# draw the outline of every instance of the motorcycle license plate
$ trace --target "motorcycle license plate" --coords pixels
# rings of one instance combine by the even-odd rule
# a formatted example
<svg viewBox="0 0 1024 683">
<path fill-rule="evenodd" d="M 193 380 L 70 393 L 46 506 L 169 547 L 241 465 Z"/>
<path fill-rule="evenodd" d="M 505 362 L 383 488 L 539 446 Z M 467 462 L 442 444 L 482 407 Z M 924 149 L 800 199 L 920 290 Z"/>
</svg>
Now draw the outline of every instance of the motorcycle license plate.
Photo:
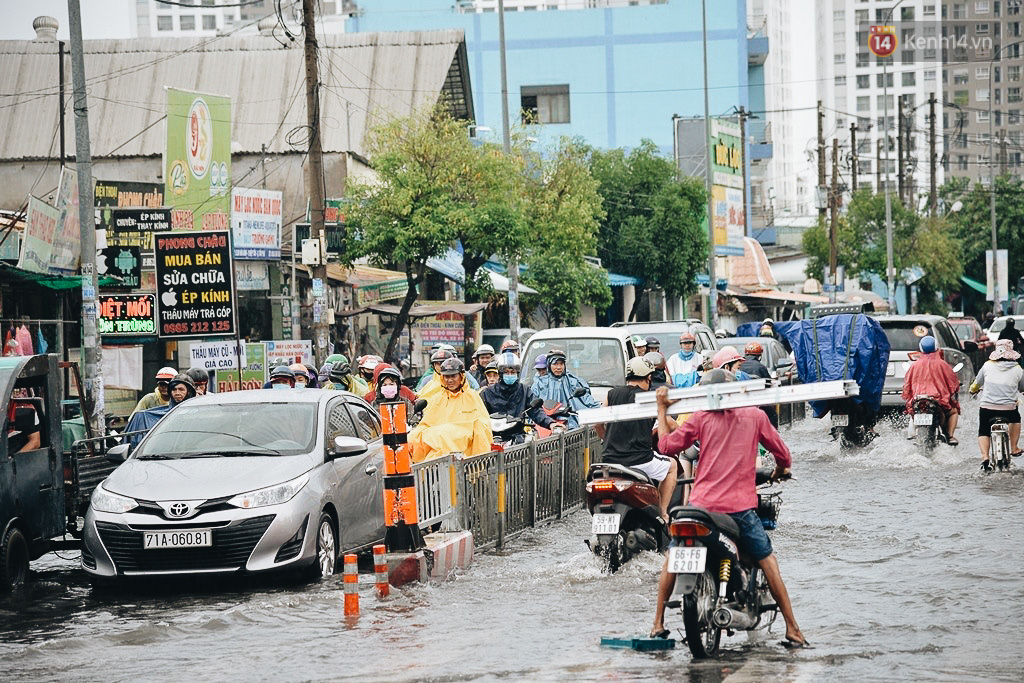
<svg viewBox="0 0 1024 683">
<path fill-rule="evenodd" d="M 913 422 L 915 426 L 929 426 L 933 424 L 933 415 L 930 413 L 921 413 L 913 415 Z"/>
<path fill-rule="evenodd" d="M 668 563 L 668 572 L 676 574 L 698 574 L 704 572 L 706 561 L 707 548 L 699 546 L 686 547 L 680 546 L 674 546 L 669 548 Z"/>
<path fill-rule="evenodd" d="M 849 415 L 832 415 L 832 425 L 835 427 L 845 427 L 849 425 Z"/>
<path fill-rule="evenodd" d="M 592 526 L 592 532 L 598 535 L 617 534 L 619 530 L 620 520 L 620 514 L 615 514 L 599 513 L 593 515 Z"/>
</svg>

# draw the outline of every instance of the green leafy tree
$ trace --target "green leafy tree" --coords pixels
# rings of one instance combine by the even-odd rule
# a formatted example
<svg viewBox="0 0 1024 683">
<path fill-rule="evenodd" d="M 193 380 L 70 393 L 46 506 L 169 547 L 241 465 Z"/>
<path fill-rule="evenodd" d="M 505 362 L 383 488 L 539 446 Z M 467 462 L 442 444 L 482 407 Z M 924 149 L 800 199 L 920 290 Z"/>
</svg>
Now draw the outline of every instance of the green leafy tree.
<svg viewBox="0 0 1024 683">
<path fill-rule="evenodd" d="M 399 337 L 417 297 L 417 287 L 425 279 L 427 259 L 444 254 L 462 236 L 470 252 L 480 252 L 474 243 L 475 236 L 483 229 L 503 230 L 509 224 L 516 224 L 516 205 L 506 206 L 506 187 L 492 175 L 515 174 L 514 159 L 495 157 L 472 145 L 467 134 L 467 122 L 455 120 L 440 107 L 406 118 L 388 122 L 371 131 L 370 158 L 377 177 L 365 180 L 351 179 L 347 190 L 352 201 L 347 218 L 350 231 L 346 254 L 349 260 L 366 257 L 376 264 L 403 263 L 409 286 L 385 353 L 386 358 L 393 358 Z"/>
<path fill-rule="evenodd" d="M 612 299 L 606 271 L 589 262 L 586 257 L 596 255 L 599 222 L 604 214 L 596 180 L 586 166 L 587 149 L 581 142 L 565 138 L 549 158 L 540 161 L 536 156 L 527 168 L 527 190 L 531 200 L 528 205 L 527 221 L 530 227 L 530 239 L 525 251 L 526 270 L 523 280 L 538 291 L 539 309 L 549 326 L 574 325 L 578 321 L 581 306 L 589 305 L 601 310 L 610 306 Z"/>
<path fill-rule="evenodd" d="M 604 151 L 590 150 L 589 164 L 591 172 L 598 181 L 606 216 L 601 225 L 599 256 L 609 269 L 641 279 L 628 319 L 635 320 L 645 291 L 660 287 L 671 297 L 686 297 L 696 291 L 696 275 L 706 264 L 709 252 L 706 230 L 702 222 L 706 213 L 707 195 L 703 182 L 695 178 L 677 179 L 676 169 L 670 160 L 659 156 L 653 142 L 645 140 L 627 155 L 622 149 Z"/>
<path fill-rule="evenodd" d="M 919 301 L 922 309 L 939 311 L 942 307 L 935 297 L 937 293 L 955 287 L 962 272 L 960 257 L 960 243 L 946 219 L 920 216 L 893 199 L 891 208 L 893 229 L 893 261 L 896 272 L 900 273 L 909 268 L 919 268 L 925 273 L 919 283 L 921 294 Z M 846 267 L 848 274 L 853 276 L 874 274 L 885 279 L 887 261 L 885 207 L 884 195 L 862 190 L 854 194 L 845 216 L 840 218 L 837 236 L 838 264 Z M 802 248 L 808 255 L 807 277 L 820 278 L 829 261 L 829 239 L 824 223 L 805 231 Z"/>
</svg>

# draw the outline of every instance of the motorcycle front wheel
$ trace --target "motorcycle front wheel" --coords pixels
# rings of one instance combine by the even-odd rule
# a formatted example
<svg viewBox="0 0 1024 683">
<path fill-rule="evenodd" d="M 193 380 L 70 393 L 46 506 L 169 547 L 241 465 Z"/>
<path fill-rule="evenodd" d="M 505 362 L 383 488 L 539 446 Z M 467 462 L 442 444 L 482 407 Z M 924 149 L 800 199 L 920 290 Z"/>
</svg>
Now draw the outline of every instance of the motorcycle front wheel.
<svg viewBox="0 0 1024 683">
<path fill-rule="evenodd" d="M 695 659 L 703 659 L 714 655 L 718 650 L 722 630 L 714 625 L 712 617 L 716 601 L 716 581 L 710 569 L 706 569 L 700 576 L 692 593 L 683 596 L 682 609 L 685 634 L 688 646 Z"/>
</svg>

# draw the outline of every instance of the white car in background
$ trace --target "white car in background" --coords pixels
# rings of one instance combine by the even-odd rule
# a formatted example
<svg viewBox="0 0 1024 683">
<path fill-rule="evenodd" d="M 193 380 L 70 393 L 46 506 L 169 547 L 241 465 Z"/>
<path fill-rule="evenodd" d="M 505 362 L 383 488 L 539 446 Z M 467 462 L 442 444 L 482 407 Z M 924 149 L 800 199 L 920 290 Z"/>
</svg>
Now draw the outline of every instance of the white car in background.
<svg viewBox="0 0 1024 683">
<path fill-rule="evenodd" d="M 1007 315 L 998 317 L 993 321 L 991 326 L 985 331 L 990 340 L 994 343 L 998 340 L 1000 332 L 1006 327 L 1006 323 L 1009 319 L 1013 319 L 1016 328 L 1024 334 L 1024 315 Z"/>
</svg>

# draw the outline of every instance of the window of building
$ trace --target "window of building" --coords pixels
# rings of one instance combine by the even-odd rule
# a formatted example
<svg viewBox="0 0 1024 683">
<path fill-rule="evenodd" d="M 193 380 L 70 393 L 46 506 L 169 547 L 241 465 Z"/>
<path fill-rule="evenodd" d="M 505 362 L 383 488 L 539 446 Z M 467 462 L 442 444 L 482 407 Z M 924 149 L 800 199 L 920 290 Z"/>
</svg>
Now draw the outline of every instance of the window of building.
<svg viewBox="0 0 1024 683">
<path fill-rule="evenodd" d="M 856 75 L 856 87 L 859 89 L 866 89 L 870 87 L 870 75 L 866 74 Z"/>
<path fill-rule="evenodd" d="M 865 67 L 869 65 L 869 52 L 858 52 L 856 60 L 856 67 Z"/>
<path fill-rule="evenodd" d="M 988 14 L 990 11 L 990 4 L 989 0 L 977 0 L 974 4 L 974 14 Z"/>
<path fill-rule="evenodd" d="M 975 35 L 980 36 L 985 36 L 989 35 L 990 25 L 987 23 L 976 23 L 975 26 Z"/>
<path fill-rule="evenodd" d="M 179 17 L 179 26 L 182 31 L 190 31 L 194 30 L 196 26 L 195 17 L 194 15 L 183 15 Z"/>
<path fill-rule="evenodd" d="M 956 106 L 965 107 L 969 104 L 969 94 L 967 90 L 954 90 L 953 102 Z"/>
<path fill-rule="evenodd" d="M 924 81 L 936 81 L 936 70 L 924 70 Z"/>
<path fill-rule="evenodd" d="M 1007 37 L 1021 37 L 1021 22 L 1008 22 L 1006 25 L 1006 31 Z"/>
<path fill-rule="evenodd" d="M 1021 109 L 1011 109 L 1007 111 L 1008 117 L 1008 125 L 1019 125 L 1021 120 L 1020 113 L 1021 115 Z"/>
<path fill-rule="evenodd" d="M 216 0 L 202 0 L 202 5 L 205 6 L 216 6 Z"/>
<path fill-rule="evenodd" d="M 203 15 L 202 20 L 202 25 L 204 30 L 216 30 L 217 26 L 216 17 L 215 15 Z"/>
<path fill-rule="evenodd" d="M 900 8 L 901 14 L 901 21 L 913 21 L 915 17 L 914 7 L 904 7 Z"/>
<path fill-rule="evenodd" d="M 883 110 L 887 105 L 889 110 L 889 111 L 893 111 L 894 104 L 894 99 L 893 95 L 878 95 L 876 98 L 876 106 L 879 110 Z"/>
<path fill-rule="evenodd" d="M 834 21 L 839 22 L 845 22 L 845 10 L 837 10 L 833 12 Z"/>
<path fill-rule="evenodd" d="M 838 53 L 834 55 L 834 64 L 840 65 L 841 64 L 845 64 L 845 53 Z"/>
<path fill-rule="evenodd" d="M 173 30 L 173 17 L 169 15 L 157 15 L 157 31 L 169 31 Z"/>
<path fill-rule="evenodd" d="M 975 78 L 981 80 L 988 80 L 990 73 L 990 69 L 988 65 L 983 66 L 979 66 L 975 68 Z"/>
<path fill-rule="evenodd" d="M 989 120 L 989 115 L 988 111 L 982 111 L 980 110 L 976 112 L 976 121 L 980 123 L 987 123 Z"/>
<path fill-rule="evenodd" d="M 989 98 L 989 91 L 986 87 L 985 89 L 976 89 L 975 94 L 975 98 L 977 102 L 988 102 Z"/>
<path fill-rule="evenodd" d="M 968 162 L 968 157 L 965 155 L 957 155 L 957 166 L 958 170 L 967 171 L 969 167 Z"/>
<path fill-rule="evenodd" d="M 968 83 L 969 75 L 967 69 L 955 69 L 953 72 L 953 81 L 954 85 L 962 85 Z"/>
<path fill-rule="evenodd" d="M 1007 136 L 1010 143 L 1015 145 L 1019 145 L 1021 141 L 1021 131 L 1009 131 Z"/>
<path fill-rule="evenodd" d="M 857 112 L 870 111 L 870 96 L 857 96 Z"/>
<path fill-rule="evenodd" d="M 903 72 L 902 75 L 902 86 L 911 86 L 915 85 L 915 72 Z"/>
<path fill-rule="evenodd" d="M 1011 82 L 1019 82 L 1021 79 L 1021 65 L 1008 65 L 1006 68 L 1007 80 Z"/>
<path fill-rule="evenodd" d="M 1021 87 L 1008 87 L 1007 90 L 1007 95 L 1006 99 L 1008 103 L 1018 103 L 1022 101 L 1021 96 Z"/>
<path fill-rule="evenodd" d="M 966 20 L 966 9 L 965 4 L 961 3 L 954 3 L 952 10 L 952 20 Z"/>
<path fill-rule="evenodd" d="M 876 84 L 878 88 L 886 87 L 890 87 L 890 88 L 894 86 L 894 74 L 891 72 L 884 73 L 886 74 L 880 73 L 876 74 Z"/>
<path fill-rule="evenodd" d="M 553 124 L 553 123 L 570 123 L 569 84 L 563 85 L 531 86 L 521 86 L 521 99 L 522 121 L 526 123 Z"/>
<path fill-rule="evenodd" d="M 856 10 L 855 15 L 855 20 L 858 25 L 867 23 L 869 20 L 869 14 L 868 10 Z"/>
<path fill-rule="evenodd" d="M 834 82 L 836 86 L 846 86 L 846 75 L 838 75 L 834 77 Z"/>
<path fill-rule="evenodd" d="M 934 17 L 936 13 L 936 6 L 933 4 L 927 4 L 923 5 L 922 12 L 923 16 L 928 17 Z"/>
</svg>

